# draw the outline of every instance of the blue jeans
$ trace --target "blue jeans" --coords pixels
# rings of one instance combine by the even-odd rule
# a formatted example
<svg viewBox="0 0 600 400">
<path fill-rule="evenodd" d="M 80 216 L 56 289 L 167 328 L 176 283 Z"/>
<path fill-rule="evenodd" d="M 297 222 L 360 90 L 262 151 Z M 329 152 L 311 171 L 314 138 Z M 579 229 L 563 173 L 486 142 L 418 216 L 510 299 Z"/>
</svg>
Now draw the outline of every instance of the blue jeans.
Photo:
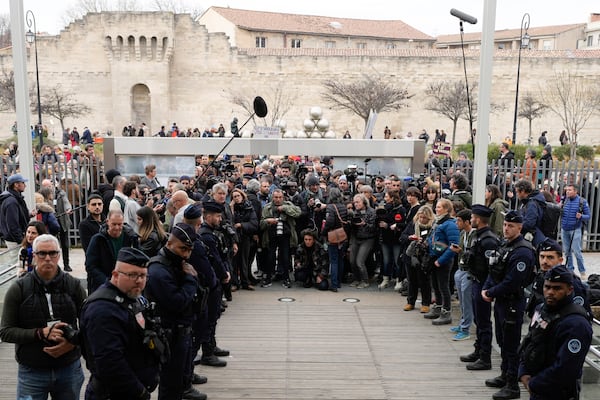
<svg viewBox="0 0 600 400">
<path fill-rule="evenodd" d="M 574 271 L 574 265 L 573 258 L 576 258 L 579 272 L 582 273 L 586 271 L 584 264 L 584 260 L 582 254 L 582 233 L 581 229 L 577 229 L 569 231 L 562 230 L 562 235 L 563 251 L 566 259 L 565 261 L 569 270 Z"/>
<path fill-rule="evenodd" d="M 455 286 L 458 294 L 461 312 L 461 318 L 459 326 L 462 331 L 468 332 L 473 321 L 474 312 L 473 309 L 472 282 L 468 272 L 458 269 L 454 275 Z"/>
<path fill-rule="evenodd" d="M 383 258 L 383 266 L 382 275 L 392 278 L 398 277 L 400 275 L 399 267 L 397 263 L 401 250 L 401 244 L 393 244 L 381 243 L 381 247 Z"/>
<path fill-rule="evenodd" d="M 344 272 L 344 256 L 346 244 L 344 243 L 338 245 L 332 244 L 328 244 L 328 251 L 330 266 L 330 270 L 331 288 L 341 288 L 340 279 L 343 278 Z"/>
<path fill-rule="evenodd" d="M 49 393 L 53 400 L 79 400 L 81 387 L 84 381 L 84 375 L 81 366 L 80 360 L 77 360 L 66 366 L 60 368 L 44 369 L 32 368 L 19 363 L 18 368 L 17 400 L 47 400 Z"/>
</svg>

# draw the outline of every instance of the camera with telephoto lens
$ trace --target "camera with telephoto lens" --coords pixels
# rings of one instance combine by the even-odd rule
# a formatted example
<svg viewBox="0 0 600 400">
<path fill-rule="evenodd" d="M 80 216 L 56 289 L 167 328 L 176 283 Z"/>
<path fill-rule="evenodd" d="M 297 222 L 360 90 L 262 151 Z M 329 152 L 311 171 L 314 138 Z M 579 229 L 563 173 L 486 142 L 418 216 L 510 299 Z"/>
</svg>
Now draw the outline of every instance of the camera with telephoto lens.
<svg viewBox="0 0 600 400">
<path fill-rule="evenodd" d="M 63 336 L 68 342 L 72 344 L 77 345 L 79 344 L 79 330 L 75 329 L 72 325 L 69 324 L 62 326 L 56 328 L 59 329 L 63 332 Z"/>
<path fill-rule="evenodd" d="M 320 209 L 322 206 L 323 205 L 321 201 L 317 198 L 316 198 L 314 202 L 314 207 L 318 209 Z"/>
</svg>

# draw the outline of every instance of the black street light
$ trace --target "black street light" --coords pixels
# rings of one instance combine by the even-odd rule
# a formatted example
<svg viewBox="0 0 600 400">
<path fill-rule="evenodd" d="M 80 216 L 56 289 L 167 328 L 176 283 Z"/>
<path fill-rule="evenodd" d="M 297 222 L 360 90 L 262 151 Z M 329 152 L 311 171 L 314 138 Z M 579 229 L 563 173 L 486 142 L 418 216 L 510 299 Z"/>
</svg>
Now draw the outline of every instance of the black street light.
<svg viewBox="0 0 600 400">
<path fill-rule="evenodd" d="M 35 17 L 32 11 L 28 10 L 26 14 L 26 24 L 29 29 L 26 35 L 26 41 L 30 44 L 34 44 L 35 58 L 36 76 L 37 96 L 37 100 L 38 122 L 36 131 L 37 131 L 39 136 L 40 150 L 41 151 L 43 144 L 42 114 L 41 111 L 40 87 L 39 80 L 38 57 L 37 48 L 37 33 Z M 31 29 L 33 25 L 33 32 Z"/>
<path fill-rule="evenodd" d="M 523 16 L 521 26 L 518 59 L 517 77 L 516 86 L 515 105 L 513 125 L 512 140 L 513 144 L 516 144 L 517 123 L 518 109 L 519 85 L 520 76 L 521 54 L 521 49 L 529 47 L 530 37 L 527 32 L 530 24 L 530 16 L 527 12 Z M 525 34 L 523 34 L 523 30 L 525 30 Z"/>
</svg>

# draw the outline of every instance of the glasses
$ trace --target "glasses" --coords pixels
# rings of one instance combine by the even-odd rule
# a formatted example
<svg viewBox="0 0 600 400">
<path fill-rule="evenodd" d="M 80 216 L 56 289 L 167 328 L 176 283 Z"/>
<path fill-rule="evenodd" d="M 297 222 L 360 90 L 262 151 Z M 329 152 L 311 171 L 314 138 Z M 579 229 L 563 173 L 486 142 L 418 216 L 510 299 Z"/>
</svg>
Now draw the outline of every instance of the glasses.
<svg viewBox="0 0 600 400">
<path fill-rule="evenodd" d="M 36 251 L 34 254 L 39 257 L 43 259 L 50 255 L 51 258 L 55 258 L 59 256 L 60 252 L 55 250 L 53 251 Z"/>
<path fill-rule="evenodd" d="M 145 273 L 128 273 L 117 270 L 117 272 L 123 275 L 124 275 L 131 280 L 137 281 L 138 279 L 145 280 L 147 279 L 149 275 Z"/>
</svg>

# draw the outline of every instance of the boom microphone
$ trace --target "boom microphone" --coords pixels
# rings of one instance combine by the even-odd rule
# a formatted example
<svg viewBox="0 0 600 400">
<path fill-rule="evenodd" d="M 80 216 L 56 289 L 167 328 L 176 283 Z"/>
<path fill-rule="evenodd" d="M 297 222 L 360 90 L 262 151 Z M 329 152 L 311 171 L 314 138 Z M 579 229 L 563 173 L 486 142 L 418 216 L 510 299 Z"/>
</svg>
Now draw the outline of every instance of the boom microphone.
<svg viewBox="0 0 600 400">
<path fill-rule="evenodd" d="M 471 24 L 476 24 L 478 19 L 474 17 L 458 10 L 454 8 L 453 8 L 449 11 L 451 15 L 456 17 L 463 21 L 467 22 Z"/>
<path fill-rule="evenodd" d="M 258 96 L 254 98 L 253 106 L 254 112 L 258 117 L 263 118 L 267 115 L 268 111 L 266 102 L 265 101 L 262 97 Z"/>
</svg>

